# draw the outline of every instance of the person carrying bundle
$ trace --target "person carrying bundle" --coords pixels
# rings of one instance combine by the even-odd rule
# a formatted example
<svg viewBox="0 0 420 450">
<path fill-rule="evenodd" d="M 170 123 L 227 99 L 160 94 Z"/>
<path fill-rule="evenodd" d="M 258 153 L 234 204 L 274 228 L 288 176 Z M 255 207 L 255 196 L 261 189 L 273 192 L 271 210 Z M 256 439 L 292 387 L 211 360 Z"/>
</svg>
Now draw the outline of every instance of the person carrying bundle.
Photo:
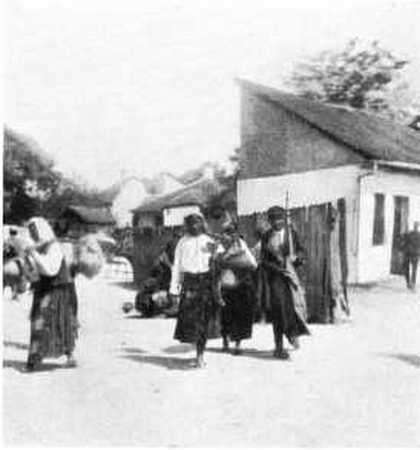
<svg viewBox="0 0 420 450">
<path fill-rule="evenodd" d="M 229 351 L 229 340 L 234 341 L 235 345 L 234 354 L 239 355 L 241 352 L 240 345 L 242 340 L 251 338 L 254 319 L 255 303 L 255 294 L 253 274 L 257 267 L 256 259 L 249 249 L 245 241 L 239 236 L 237 223 L 228 223 L 223 226 L 223 244 L 225 248 L 225 252 L 219 256 L 218 261 L 221 271 L 221 279 L 222 297 L 226 304 L 222 310 L 222 325 L 223 351 Z"/>
<path fill-rule="evenodd" d="M 96 275 L 102 267 L 104 260 L 99 244 L 92 238 L 86 237 L 73 244 L 62 244 L 58 242 L 52 229 L 44 218 L 39 217 L 29 220 L 28 229 L 34 244 L 25 250 L 27 260 L 32 268 L 32 278 L 33 302 L 30 315 L 31 327 L 29 351 L 26 367 L 27 371 L 33 371 L 37 369 L 45 357 L 52 357 L 56 358 L 66 355 L 68 367 L 76 367 L 76 362 L 73 356 L 77 336 L 78 324 L 77 317 L 78 303 L 76 290 L 74 281 L 76 274 L 81 273 L 90 278 Z"/>
</svg>

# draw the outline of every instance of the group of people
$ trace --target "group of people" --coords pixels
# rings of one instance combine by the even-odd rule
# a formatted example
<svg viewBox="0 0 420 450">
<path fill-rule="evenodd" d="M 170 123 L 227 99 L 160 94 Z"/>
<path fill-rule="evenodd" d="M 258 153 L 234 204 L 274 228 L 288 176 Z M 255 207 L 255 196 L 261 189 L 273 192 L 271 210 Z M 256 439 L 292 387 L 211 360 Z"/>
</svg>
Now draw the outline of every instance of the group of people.
<svg viewBox="0 0 420 450">
<path fill-rule="evenodd" d="M 16 254 L 4 264 L 3 275 L 8 276 L 14 275 L 29 281 L 33 294 L 33 300 L 30 315 L 30 339 L 26 370 L 31 372 L 39 368 L 44 358 L 66 356 L 66 366 L 75 367 L 74 349 L 78 332 L 78 302 L 75 284 L 75 277 L 79 273 L 91 278 L 99 272 L 104 262 L 102 251 L 97 241 L 89 235 L 75 242 L 58 241 L 48 221 L 41 217 L 35 217 L 28 221 L 27 226 L 29 233 L 29 239 L 15 239 Z"/>
<path fill-rule="evenodd" d="M 196 367 L 204 366 L 204 354 L 208 339 L 222 338 L 224 352 L 229 351 L 230 343 L 234 343 L 233 354 L 241 354 L 241 341 L 251 338 L 256 311 L 261 312 L 272 321 L 274 340 L 274 357 L 287 360 L 290 356 L 284 345 L 285 337 L 294 348 L 299 348 L 299 336 L 310 334 L 306 322 L 305 300 L 296 271 L 302 260 L 303 249 L 293 228 L 288 225 L 286 211 L 277 205 L 267 211 L 270 228 L 262 234 L 256 247 L 251 251 L 240 234 L 236 223 L 232 221 L 225 223 L 221 234 L 217 236 L 208 233 L 205 219 L 199 212 L 185 217 L 185 232 L 171 251 L 170 257 L 166 263 L 170 269 L 168 279 L 170 285 L 169 292 L 174 304 L 178 305 L 174 338 L 182 342 L 196 344 Z M 31 243 L 16 245 L 15 255 L 4 264 L 4 277 L 20 277 L 30 282 L 33 293 L 33 302 L 30 317 L 30 340 L 26 371 L 35 371 L 45 357 L 67 356 L 67 366 L 74 367 L 76 362 L 73 356 L 78 329 L 78 302 L 74 279 L 79 272 L 91 278 L 99 272 L 104 262 L 101 248 L 95 240 L 88 236 L 76 242 L 58 241 L 49 223 L 44 218 L 33 218 L 26 224 Z M 414 289 L 420 249 L 419 223 L 415 222 L 414 230 L 405 236 L 403 248 L 405 259 L 405 274 L 408 288 Z"/>
<path fill-rule="evenodd" d="M 305 320 L 305 301 L 295 268 L 300 263 L 299 254 L 301 250 L 296 233 L 288 226 L 285 210 L 277 205 L 267 211 L 270 229 L 263 233 L 259 245 L 258 255 L 253 254 L 239 234 L 237 224 L 232 222 L 226 223 L 221 236 L 216 238 L 206 232 L 206 224 L 202 214 L 191 214 L 185 218 L 185 234 L 179 241 L 175 250 L 170 287 L 170 294 L 179 305 L 174 338 L 182 342 L 196 344 L 196 365 L 201 368 L 204 364 L 204 353 L 208 339 L 223 338 L 223 349 L 228 352 L 230 341 L 235 343 L 234 354 L 241 353 L 241 340 L 251 338 L 256 308 L 262 310 L 272 321 L 275 348 L 274 357 L 287 360 L 290 356 L 284 345 L 285 336 L 294 348 L 299 348 L 299 337 L 309 333 Z"/>
</svg>

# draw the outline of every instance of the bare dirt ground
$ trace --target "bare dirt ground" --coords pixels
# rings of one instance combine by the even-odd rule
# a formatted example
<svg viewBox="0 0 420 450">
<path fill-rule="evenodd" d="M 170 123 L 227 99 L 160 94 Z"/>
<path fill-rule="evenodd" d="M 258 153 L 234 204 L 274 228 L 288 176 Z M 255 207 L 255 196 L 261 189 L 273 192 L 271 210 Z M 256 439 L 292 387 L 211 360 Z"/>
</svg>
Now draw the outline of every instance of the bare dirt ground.
<svg viewBox="0 0 420 450">
<path fill-rule="evenodd" d="M 29 297 L 20 302 L 4 301 L 4 440 L 6 445 L 35 445 L 240 446 L 420 446 L 420 295 L 406 291 L 402 280 L 398 279 L 370 289 L 351 290 L 352 322 L 340 325 L 311 326 L 312 336 L 302 339 L 302 349 L 293 353 L 290 363 L 272 359 L 272 333 L 269 325 L 256 325 L 253 339 L 245 343 L 242 357 L 220 353 L 221 340 L 211 341 L 207 357 L 207 367 L 201 370 L 191 369 L 189 364 L 194 356 L 193 348 L 172 341 L 174 321 L 167 319 L 141 319 L 133 313 L 127 316 L 121 312 L 122 301 L 133 300 L 134 292 L 100 280 L 90 282 L 81 280 L 79 284 L 81 329 L 77 352 L 79 368 L 63 369 L 60 361 L 46 360 L 45 371 L 29 374 L 21 372 L 27 353 Z"/>
</svg>

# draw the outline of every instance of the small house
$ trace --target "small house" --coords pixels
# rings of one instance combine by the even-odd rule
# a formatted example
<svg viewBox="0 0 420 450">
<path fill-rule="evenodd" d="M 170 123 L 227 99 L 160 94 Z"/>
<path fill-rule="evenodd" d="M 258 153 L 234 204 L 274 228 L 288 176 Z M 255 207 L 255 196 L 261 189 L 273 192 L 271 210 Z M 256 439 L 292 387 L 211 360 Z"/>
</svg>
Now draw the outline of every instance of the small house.
<svg viewBox="0 0 420 450">
<path fill-rule="evenodd" d="M 62 234 L 63 233 L 70 237 L 77 238 L 88 233 L 97 233 L 102 232 L 107 234 L 111 234 L 115 225 L 115 220 L 108 207 L 68 206 L 60 216 L 57 222 L 57 226 Z"/>
<path fill-rule="evenodd" d="M 413 222 L 420 220 L 420 134 L 412 129 L 368 113 L 313 101 L 272 88 L 241 80 L 241 142 L 240 173 L 237 187 L 238 213 L 248 230 L 257 225 L 266 209 L 275 204 L 284 205 L 288 192 L 289 204 L 305 242 L 320 284 L 324 276 L 318 271 L 322 261 L 331 265 L 331 258 L 326 258 L 330 250 L 331 211 L 335 211 L 337 233 L 337 244 L 343 277 L 350 283 L 370 283 L 386 278 L 392 273 L 401 273 L 402 263 L 398 244 L 402 233 L 413 226 Z"/>
<path fill-rule="evenodd" d="M 173 192 L 165 195 L 152 196 L 133 211 L 134 263 L 134 273 L 137 284 L 147 277 L 154 260 L 170 240 L 178 237 L 186 215 L 200 211 L 207 216 L 211 216 L 212 211 L 216 209 L 214 203 L 217 198 L 223 194 L 226 188 L 215 179 L 207 175 L 199 180 Z M 219 214 L 218 219 L 210 217 L 210 221 L 220 221 L 223 214 Z"/>
</svg>

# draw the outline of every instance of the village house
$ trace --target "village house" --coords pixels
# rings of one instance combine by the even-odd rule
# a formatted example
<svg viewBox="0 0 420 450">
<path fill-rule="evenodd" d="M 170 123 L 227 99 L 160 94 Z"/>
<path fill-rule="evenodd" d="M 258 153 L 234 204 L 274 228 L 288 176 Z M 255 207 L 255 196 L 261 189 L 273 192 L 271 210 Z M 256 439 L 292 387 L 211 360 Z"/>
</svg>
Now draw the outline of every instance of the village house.
<svg viewBox="0 0 420 450">
<path fill-rule="evenodd" d="M 165 172 L 158 175 L 151 180 L 144 179 L 133 175 L 124 177 L 118 184 L 111 189 L 112 193 L 111 197 L 112 205 L 111 211 L 116 220 L 117 226 L 120 228 L 130 227 L 132 223 L 132 210 L 142 204 L 144 200 L 150 196 L 150 191 L 159 193 L 159 195 L 164 195 L 177 190 L 183 187 L 182 183 L 170 174 Z"/>
<path fill-rule="evenodd" d="M 241 143 L 240 172 L 237 188 L 238 213 L 244 223 L 261 214 L 271 206 L 277 204 L 284 205 L 287 191 L 290 198 L 290 209 L 302 211 L 300 228 L 307 240 L 314 239 L 311 251 L 315 254 L 322 241 L 321 237 L 328 232 L 327 222 L 323 222 L 330 207 L 340 215 L 340 256 L 348 283 L 370 283 L 386 278 L 392 273 L 401 273 L 401 255 L 398 249 L 400 235 L 420 219 L 420 134 L 412 129 L 367 113 L 315 102 L 271 88 L 240 80 L 241 100 Z"/>
<path fill-rule="evenodd" d="M 178 237 L 184 221 L 185 215 L 200 212 L 206 215 L 212 231 L 217 232 L 228 211 L 236 210 L 236 198 L 232 200 L 232 190 L 218 181 L 211 170 L 205 170 L 201 178 L 171 193 L 165 195 L 151 196 L 147 199 L 133 211 L 133 227 L 134 249 L 133 259 L 135 280 L 138 284 L 147 277 L 152 264 L 168 242 Z"/>
<path fill-rule="evenodd" d="M 58 230 L 69 237 L 78 238 L 88 233 L 100 233 L 111 234 L 115 224 L 115 220 L 108 207 L 68 206 L 59 217 L 57 221 Z"/>
<path fill-rule="evenodd" d="M 225 189 L 215 177 L 213 170 L 207 168 L 198 180 L 177 189 L 169 193 L 154 196 L 150 196 L 136 208 L 133 211 L 133 228 L 138 229 L 150 228 L 154 229 L 161 226 L 166 227 L 172 227 L 181 226 L 186 215 L 197 212 L 202 212 L 208 206 L 210 201 L 222 193 Z"/>
</svg>

